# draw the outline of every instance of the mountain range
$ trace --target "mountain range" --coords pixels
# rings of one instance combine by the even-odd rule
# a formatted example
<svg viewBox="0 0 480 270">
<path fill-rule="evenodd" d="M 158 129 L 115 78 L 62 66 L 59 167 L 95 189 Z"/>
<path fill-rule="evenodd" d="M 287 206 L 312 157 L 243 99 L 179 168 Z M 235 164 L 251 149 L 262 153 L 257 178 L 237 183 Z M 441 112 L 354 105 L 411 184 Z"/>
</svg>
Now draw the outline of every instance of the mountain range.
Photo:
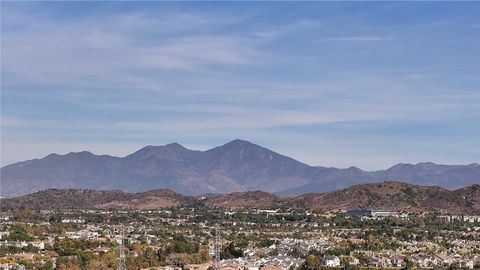
<svg viewBox="0 0 480 270">
<path fill-rule="evenodd" d="M 308 192 L 327 192 L 359 184 L 394 180 L 421 185 L 434 185 L 449 189 L 456 189 L 480 182 L 480 165 L 475 163 L 467 165 L 443 165 L 426 162 L 415 164 L 398 164 L 386 170 L 374 171 L 364 171 L 355 167 L 343 169 L 317 166 L 311 166 L 247 141 L 237 139 L 226 144 L 204 151 L 190 150 L 177 143 L 160 146 L 147 146 L 125 157 L 117 157 L 106 155 L 97 155 L 84 151 L 62 155 L 52 154 L 40 159 L 34 159 L 5 166 L 0 169 L 0 196 L 5 197 L 13 197 L 51 188 L 68 189 L 88 189 L 103 190 L 118 189 L 129 192 L 140 192 L 155 189 L 170 189 L 185 195 L 196 195 L 210 193 L 227 193 L 260 190 L 281 195 L 293 195 Z"/>
<path fill-rule="evenodd" d="M 75 209 L 135 210 L 148 210 L 176 206 L 184 206 L 234 208 L 276 208 L 306 210 L 320 213 L 334 211 L 353 209 L 384 209 L 413 212 L 439 212 L 463 214 L 480 214 L 480 185 L 473 185 L 452 191 L 438 187 L 413 185 L 400 182 L 389 181 L 387 182 L 357 185 L 345 189 L 324 193 L 309 193 L 296 196 L 285 197 L 261 191 L 238 192 L 210 197 L 198 196 L 185 196 L 167 189 L 153 190 L 145 192 L 129 193 L 117 190 L 100 191 L 81 189 L 51 189 L 13 198 L 1 199 L 0 207 L 2 211 L 27 209 L 40 210 Z"/>
</svg>

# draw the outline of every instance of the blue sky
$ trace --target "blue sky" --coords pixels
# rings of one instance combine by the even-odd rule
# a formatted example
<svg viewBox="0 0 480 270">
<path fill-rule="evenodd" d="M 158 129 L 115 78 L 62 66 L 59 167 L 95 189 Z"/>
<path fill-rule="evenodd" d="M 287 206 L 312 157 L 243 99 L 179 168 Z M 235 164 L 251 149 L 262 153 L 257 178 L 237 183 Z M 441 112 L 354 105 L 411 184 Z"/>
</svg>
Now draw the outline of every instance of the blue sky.
<svg viewBox="0 0 480 270">
<path fill-rule="evenodd" d="M 99 154 L 126 155 L 145 145 L 159 145 L 178 142 L 192 149 L 207 149 L 237 138 L 248 140 L 312 165 L 345 167 L 354 166 L 369 170 L 385 168 L 400 162 L 409 163 L 428 161 L 451 164 L 469 164 L 480 160 L 480 2 L 236 2 L 232 3 L 184 2 L 47 2 L 1 2 L 1 145 L 1 166 L 22 160 L 42 157 L 52 152 L 61 153 L 86 150 Z"/>
</svg>

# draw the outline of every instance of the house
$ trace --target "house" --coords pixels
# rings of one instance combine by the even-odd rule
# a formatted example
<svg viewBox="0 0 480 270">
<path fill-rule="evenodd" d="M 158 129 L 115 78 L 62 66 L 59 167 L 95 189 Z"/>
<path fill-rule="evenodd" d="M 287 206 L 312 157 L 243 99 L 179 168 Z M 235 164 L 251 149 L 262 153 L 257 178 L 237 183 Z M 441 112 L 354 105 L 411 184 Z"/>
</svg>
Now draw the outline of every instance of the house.
<svg viewBox="0 0 480 270">
<path fill-rule="evenodd" d="M 28 246 L 28 243 L 26 242 L 15 242 L 14 246 L 18 248 L 23 248 Z"/>
<path fill-rule="evenodd" d="M 464 216 L 463 219 L 465 222 L 469 222 L 473 223 L 476 222 L 480 222 L 480 216 Z"/>
<path fill-rule="evenodd" d="M 473 260 L 468 260 L 468 259 L 466 260 L 460 260 L 459 263 L 459 267 L 462 269 L 474 269 L 474 264 Z"/>
<path fill-rule="evenodd" d="M 393 216 L 397 215 L 397 212 L 392 211 L 388 210 L 375 210 L 369 209 L 365 210 L 361 209 L 357 209 L 353 210 L 347 210 L 346 213 L 349 216 L 359 216 L 378 217 L 384 217 Z"/>
<path fill-rule="evenodd" d="M 5 263 L 1 263 L 3 264 L 0 264 L 0 270 L 9 270 L 14 269 L 16 268 L 16 264 Z"/>
<path fill-rule="evenodd" d="M 3 236 L 8 236 L 10 234 L 9 231 L 0 231 L 0 239 L 3 239 L 5 237 Z"/>
<path fill-rule="evenodd" d="M 371 257 L 370 260 L 371 267 L 372 266 L 376 268 L 378 268 L 382 266 L 382 263 L 381 258 L 377 257 Z"/>
<path fill-rule="evenodd" d="M 402 268 L 406 266 L 405 257 L 401 256 L 396 256 L 391 259 L 392 265 L 392 266 L 397 267 L 402 267 Z"/>
<path fill-rule="evenodd" d="M 336 256 L 326 256 L 324 259 L 324 265 L 327 267 L 339 267 L 340 265 L 340 259 Z"/>
<path fill-rule="evenodd" d="M 33 246 L 41 250 L 45 249 L 45 245 L 44 242 L 40 241 L 33 241 L 35 242 L 30 242 L 32 245 Z"/>
<path fill-rule="evenodd" d="M 446 255 L 441 254 L 437 254 L 436 256 L 438 261 L 440 265 L 446 266 L 450 266 L 448 265 L 452 264 L 453 260 L 452 258 Z"/>
<path fill-rule="evenodd" d="M 412 256 L 412 260 L 416 266 L 422 268 L 426 268 L 430 266 L 432 264 L 436 264 L 436 260 L 434 261 L 433 259 L 435 258 L 429 258 L 429 257 L 416 254 Z"/>
</svg>

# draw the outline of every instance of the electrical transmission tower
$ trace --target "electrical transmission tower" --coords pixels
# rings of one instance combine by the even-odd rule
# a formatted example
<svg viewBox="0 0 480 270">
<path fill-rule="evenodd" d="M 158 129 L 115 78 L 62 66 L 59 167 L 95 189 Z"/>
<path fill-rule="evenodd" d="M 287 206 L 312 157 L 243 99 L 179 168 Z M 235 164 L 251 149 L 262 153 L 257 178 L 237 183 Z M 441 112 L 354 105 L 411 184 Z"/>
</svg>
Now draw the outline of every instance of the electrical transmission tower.
<svg viewBox="0 0 480 270">
<path fill-rule="evenodd" d="M 214 268 L 215 270 L 219 270 L 220 268 L 220 253 L 221 247 L 220 232 L 218 224 L 215 227 L 214 246 Z"/>
<path fill-rule="evenodd" d="M 124 248 L 124 232 L 122 227 L 121 232 L 121 236 L 119 250 L 119 256 L 118 261 L 117 270 L 127 270 L 126 264 L 126 260 Z"/>
</svg>

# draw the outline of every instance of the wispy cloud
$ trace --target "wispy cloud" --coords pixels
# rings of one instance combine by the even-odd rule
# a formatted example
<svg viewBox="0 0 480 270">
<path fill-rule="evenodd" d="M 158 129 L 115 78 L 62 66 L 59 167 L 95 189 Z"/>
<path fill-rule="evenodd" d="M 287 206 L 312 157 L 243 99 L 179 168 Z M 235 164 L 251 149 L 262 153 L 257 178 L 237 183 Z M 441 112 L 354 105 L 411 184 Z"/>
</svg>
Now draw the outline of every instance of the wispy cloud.
<svg viewBox="0 0 480 270">
<path fill-rule="evenodd" d="M 61 152 L 97 148 L 105 153 L 124 143 L 130 150 L 143 144 L 158 144 L 178 141 L 188 145 L 214 146 L 239 137 L 254 141 L 313 164 L 338 166 L 361 165 L 347 159 L 360 159 L 371 168 L 385 157 L 385 163 L 413 158 L 407 151 L 416 151 L 427 138 L 431 141 L 422 157 L 450 157 L 450 151 L 458 154 L 457 160 L 471 160 L 473 146 L 478 133 L 479 95 L 478 47 L 478 29 L 471 27 L 475 22 L 442 17 L 443 13 L 431 13 L 437 17 L 402 23 L 377 16 L 363 17 L 354 12 L 343 14 L 328 11 L 333 3 L 305 3 L 289 7 L 296 10 L 288 16 L 278 16 L 278 8 L 289 12 L 287 7 L 260 5 L 256 8 L 223 4 L 198 9 L 171 3 L 143 3 L 134 9 L 123 4 L 81 3 L 82 7 L 103 5 L 94 11 L 72 11 L 68 5 L 28 3 L 18 4 L 8 2 L 2 12 L 2 146 L 3 164 L 28 158 L 28 151 L 13 151 L 23 143 L 32 146 L 31 158 L 43 151 Z M 459 150 L 433 151 L 452 140 Z M 406 131 L 391 128 L 389 122 L 405 127 Z M 423 129 L 404 123 L 420 123 L 428 128 Z M 437 124 L 445 129 L 435 129 Z"/>
<path fill-rule="evenodd" d="M 341 36 L 343 37 L 338 37 L 322 38 L 314 40 L 313 43 L 336 42 L 377 42 L 388 41 L 392 39 L 390 38 L 378 36 Z"/>
<path fill-rule="evenodd" d="M 67 21 L 51 19 L 47 20 L 37 16 L 9 15 L 14 18 L 24 18 L 20 20 L 7 21 L 2 42 L 2 49 L 7 52 L 2 59 L 3 73 L 8 75 L 5 83 L 14 84 L 20 81 L 24 82 L 47 84 L 80 84 L 90 82 L 111 84 L 113 80 L 121 83 L 130 78 L 138 81 L 152 77 L 151 72 L 174 71 L 197 71 L 217 65 L 243 65 L 254 64 L 262 58 L 263 54 L 255 48 L 255 42 L 245 37 L 225 34 L 200 34 L 204 28 L 216 29 L 237 21 L 237 19 L 181 13 L 177 16 L 169 15 L 154 16 L 143 12 L 131 13 Z M 16 81 L 8 80 L 14 76 Z"/>
</svg>

